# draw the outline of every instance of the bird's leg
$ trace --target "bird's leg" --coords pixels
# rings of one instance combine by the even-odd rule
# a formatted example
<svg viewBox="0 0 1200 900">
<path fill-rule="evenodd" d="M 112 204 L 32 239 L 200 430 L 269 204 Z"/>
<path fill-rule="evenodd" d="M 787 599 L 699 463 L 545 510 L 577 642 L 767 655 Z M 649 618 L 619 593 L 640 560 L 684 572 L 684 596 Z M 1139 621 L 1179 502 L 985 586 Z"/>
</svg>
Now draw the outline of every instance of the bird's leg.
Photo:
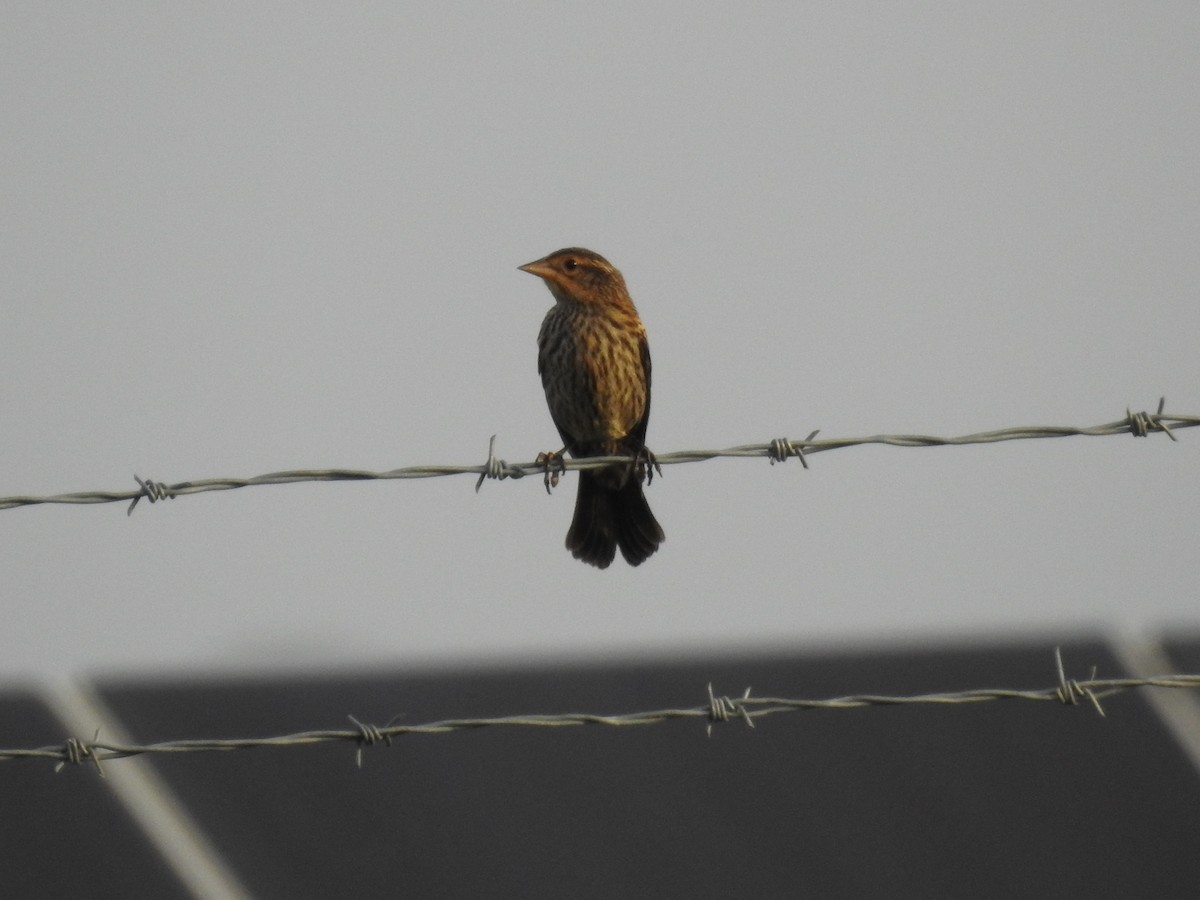
<svg viewBox="0 0 1200 900">
<path fill-rule="evenodd" d="M 635 476 L 639 482 L 644 481 L 647 485 L 651 483 L 655 474 L 662 475 L 661 467 L 657 461 L 655 454 L 644 445 L 635 453 L 633 466 Z"/>
<path fill-rule="evenodd" d="M 556 487 L 562 474 L 566 472 L 564 455 L 566 451 L 566 446 L 559 451 L 555 452 L 540 452 L 535 459 L 535 463 L 542 466 L 544 471 L 544 485 L 549 495 L 552 487 Z"/>
</svg>

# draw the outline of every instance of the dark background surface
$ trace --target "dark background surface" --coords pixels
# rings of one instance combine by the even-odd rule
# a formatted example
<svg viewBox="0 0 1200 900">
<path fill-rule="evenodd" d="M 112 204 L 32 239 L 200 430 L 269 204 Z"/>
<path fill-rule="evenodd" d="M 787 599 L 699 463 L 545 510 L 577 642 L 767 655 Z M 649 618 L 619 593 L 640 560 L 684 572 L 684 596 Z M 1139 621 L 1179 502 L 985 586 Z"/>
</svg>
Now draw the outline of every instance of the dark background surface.
<svg viewBox="0 0 1200 900">
<path fill-rule="evenodd" d="M 1200 880 L 1200 778 L 1142 694 L 1108 697 L 1102 719 L 1087 701 L 1077 707 L 1015 700 L 963 705 L 816 710 L 717 724 L 708 738 L 703 718 L 636 727 L 495 728 L 395 738 L 391 746 L 364 747 L 361 770 L 352 743 L 154 757 L 152 764 L 249 892 L 263 898 L 374 896 L 672 897 L 787 896 L 861 897 L 1182 896 Z M 828 698 L 860 693 L 912 694 L 984 687 L 1043 688 L 1055 684 L 1052 644 L 1029 642 L 995 646 L 614 664 L 244 680 L 225 679 L 100 684 L 101 696 L 134 741 L 264 736 L 346 726 L 348 713 L 365 722 L 414 724 L 450 718 L 577 712 L 609 714 L 703 705 L 710 680 L 718 695 Z M 53 774 L 53 763 L 23 760 L 0 767 L 5 810 L 0 842 L 7 896 L 169 897 L 185 895 L 90 765 Z M 39 746 L 60 740 L 65 732 L 32 695 L 11 694 L 0 705 L 8 746 Z M 1069 676 L 1121 674 L 1113 652 L 1100 640 L 1063 646 Z M 1200 643 L 1173 642 L 1179 672 L 1200 669 Z"/>
</svg>

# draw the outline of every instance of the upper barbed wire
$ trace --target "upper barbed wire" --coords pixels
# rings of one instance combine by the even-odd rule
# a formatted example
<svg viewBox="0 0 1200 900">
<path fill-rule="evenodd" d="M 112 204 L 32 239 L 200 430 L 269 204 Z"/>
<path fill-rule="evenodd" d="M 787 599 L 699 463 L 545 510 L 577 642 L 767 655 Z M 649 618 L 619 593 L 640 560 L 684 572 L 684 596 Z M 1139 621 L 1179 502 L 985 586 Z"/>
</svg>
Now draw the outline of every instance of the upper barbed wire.
<svg viewBox="0 0 1200 900">
<path fill-rule="evenodd" d="M 873 445 L 920 447 L 980 444 L 1006 441 L 1077 436 L 1104 436 L 1129 434 L 1142 438 L 1159 431 L 1176 441 L 1172 430 L 1200 426 L 1200 416 L 1164 414 L 1165 397 L 1154 413 L 1126 411 L 1125 418 L 1092 427 L 1054 426 L 1021 426 L 948 437 L 919 434 L 881 434 L 859 437 L 817 439 L 818 430 L 801 439 L 778 438 L 766 443 L 744 445 L 714 450 L 684 450 L 655 455 L 654 460 L 660 466 L 699 462 L 719 458 L 768 458 L 773 464 L 796 456 L 807 469 L 807 458 L 812 454 L 854 446 Z M 420 465 L 381 471 L 350 469 L 315 469 L 282 471 L 246 478 L 215 478 L 168 483 L 135 477 L 137 489 L 122 491 L 87 491 L 44 496 L 20 495 L 0 498 L 0 510 L 42 504 L 88 504 L 129 502 L 129 514 L 143 497 L 151 503 L 190 494 L 263 485 L 306 482 L 384 480 L 433 477 L 468 474 L 477 476 L 476 491 L 486 479 L 500 480 L 521 478 L 530 475 L 552 476 L 546 459 L 511 464 L 494 456 L 495 435 L 491 436 L 487 461 L 482 465 Z M 636 458 L 617 456 L 554 460 L 555 471 L 594 469 L 618 463 L 637 464 Z"/>
</svg>

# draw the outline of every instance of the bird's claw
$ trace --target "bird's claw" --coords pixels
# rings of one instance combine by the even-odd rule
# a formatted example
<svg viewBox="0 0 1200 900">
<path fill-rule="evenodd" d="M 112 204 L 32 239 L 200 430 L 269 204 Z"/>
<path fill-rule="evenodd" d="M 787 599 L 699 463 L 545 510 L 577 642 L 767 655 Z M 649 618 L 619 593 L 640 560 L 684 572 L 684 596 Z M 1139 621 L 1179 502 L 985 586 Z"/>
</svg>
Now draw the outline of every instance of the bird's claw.
<svg viewBox="0 0 1200 900">
<path fill-rule="evenodd" d="M 547 493 L 550 494 L 552 488 L 557 486 L 561 475 L 566 472 L 565 460 L 563 456 L 565 449 L 557 452 L 540 452 L 535 459 L 535 463 L 543 467 L 544 473 L 544 483 Z"/>
<path fill-rule="evenodd" d="M 642 446 L 635 456 L 635 474 L 639 482 L 644 481 L 647 485 L 651 484 L 655 474 L 662 476 L 662 471 L 655 455 L 647 447 Z"/>
</svg>

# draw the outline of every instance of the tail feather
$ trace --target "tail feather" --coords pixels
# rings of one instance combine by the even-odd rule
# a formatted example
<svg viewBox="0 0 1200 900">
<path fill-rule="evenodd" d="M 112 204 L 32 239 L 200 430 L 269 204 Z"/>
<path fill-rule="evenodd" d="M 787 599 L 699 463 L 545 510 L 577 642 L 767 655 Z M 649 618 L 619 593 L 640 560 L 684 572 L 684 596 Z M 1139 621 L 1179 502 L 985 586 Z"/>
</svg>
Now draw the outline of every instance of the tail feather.
<svg viewBox="0 0 1200 900">
<path fill-rule="evenodd" d="M 636 478 L 628 478 L 618 487 L 607 486 L 593 471 L 581 471 L 573 520 L 565 543 L 575 558 L 602 569 L 610 565 L 618 548 L 630 566 L 637 566 L 653 554 L 664 539 L 664 535 L 645 498 L 641 484 Z"/>
</svg>

